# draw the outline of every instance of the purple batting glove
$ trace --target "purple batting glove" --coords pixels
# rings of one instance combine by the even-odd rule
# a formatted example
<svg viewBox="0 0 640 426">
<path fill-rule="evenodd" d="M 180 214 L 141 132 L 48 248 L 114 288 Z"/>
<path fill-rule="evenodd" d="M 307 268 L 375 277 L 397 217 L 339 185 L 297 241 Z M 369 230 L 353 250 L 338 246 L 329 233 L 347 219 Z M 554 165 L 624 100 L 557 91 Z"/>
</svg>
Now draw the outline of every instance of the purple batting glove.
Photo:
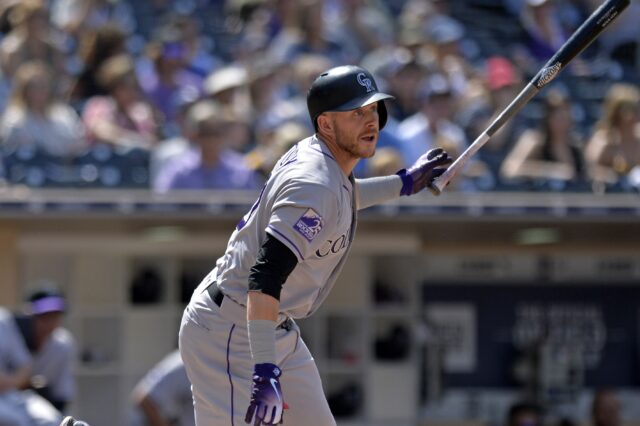
<svg viewBox="0 0 640 426">
<path fill-rule="evenodd" d="M 447 167 L 454 161 L 442 148 L 435 148 L 422 155 L 412 166 L 407 169 L 402 169 L 396 173 L 401 177 L 403 185 L 400 194 L 401 195 L 409 196 L 419 192 L 426 187 L 431 188 L 434 180 L 445 172 Z"/>
<path fill-rule="evenodd" d="M 279 379 L 281 372 L 280 368 L 274 364 L 266 363 L 256 364 L 254 368 L 251 400 L 245 418 L 245 422 L 250 424 L 254 419 L 254 426 L 267 425 L 274 425 L 282 423 L 283 417 L 283 409 L 288 408 L 284 402 Z"/>
</svg>

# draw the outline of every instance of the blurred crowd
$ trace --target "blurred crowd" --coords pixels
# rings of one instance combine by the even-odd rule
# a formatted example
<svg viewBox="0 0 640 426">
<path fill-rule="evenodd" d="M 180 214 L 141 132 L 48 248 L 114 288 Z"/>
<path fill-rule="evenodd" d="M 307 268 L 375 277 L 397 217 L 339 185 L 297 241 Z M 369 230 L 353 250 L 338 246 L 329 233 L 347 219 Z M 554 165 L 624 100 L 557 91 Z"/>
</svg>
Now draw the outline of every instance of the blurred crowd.
<svg viewBox="0 0 640 426">
<path fill-rule="evenodd" d="M 3 0 L 0 11 L 0 182 L 34 187 L 149 188 L 161 192 L 183 189 L 259 189 L 275 161 L 294 143 L 314 132 L 306 108 L 306 91 L 317 74 L 339 64 L 359 64 L 373 72 L 381 89 L 396 96 L 388 105 L 391 120 L 381 134 L 376 156 L 357 165 L 357 178 L 397 172 L 432 147 L 441 146 L 455 156 L 461 153 L 514 97 L 601 2 L 597 0 L 153 0 Z M 640 189 L 640 36 L 635 26 L 640 14 L 640 4 L 634 1 L 622 17 L 492 138 L 450 186 L 457 191 L 550 191 L 631 192 Z"/>
</svg>

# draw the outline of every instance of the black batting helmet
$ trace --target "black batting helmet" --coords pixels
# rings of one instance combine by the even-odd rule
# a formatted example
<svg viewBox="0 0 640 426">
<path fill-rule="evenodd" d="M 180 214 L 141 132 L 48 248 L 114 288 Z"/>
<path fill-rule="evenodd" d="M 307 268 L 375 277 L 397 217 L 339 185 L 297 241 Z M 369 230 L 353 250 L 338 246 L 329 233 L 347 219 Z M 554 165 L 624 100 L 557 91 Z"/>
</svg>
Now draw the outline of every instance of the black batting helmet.
<svg viewBox="0 0 640 426">
<path fill-rule="evenodd" d="M 387 120 L 387 111 L 383 99 L 394 99 L 391 95 L 379 92 L 373 76 L 366 70 L 360 67 L 351 65 L 333 67 L 319 75 L 312 84 L 307 95 L 307 105 L 311 119 L 317 132 L 317 117 L 324 112 L 335 111 L 350 111 L 373 103 L 378 101 L 379 129 L 383 128 Z"/>
</svg>

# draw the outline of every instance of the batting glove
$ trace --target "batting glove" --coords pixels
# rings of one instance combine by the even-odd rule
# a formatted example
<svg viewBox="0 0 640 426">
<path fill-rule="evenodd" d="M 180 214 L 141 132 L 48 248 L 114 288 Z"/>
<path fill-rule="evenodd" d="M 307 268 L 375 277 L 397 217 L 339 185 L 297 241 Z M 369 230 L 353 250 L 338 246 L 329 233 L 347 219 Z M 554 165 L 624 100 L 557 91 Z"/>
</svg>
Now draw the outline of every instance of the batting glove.
<svg viewBox="0 0 640 426">
<path fill-rule="evenodd" d="M 396 173 L 401 177 L 403 185 L 400 194 L 401 195 L 409 196 L 419 192 L 426 187 L 431 189 L 434 180 L 445 172 L 447 167 L 454 161 L 442 148 L 437 148 L 429 151 L 421 156 L 412 166 L 407 169 L 402 169 Z"/>
<path fill-rule="evenodd" d="M 250 424 L 254 419 L 254 426 L 267 425 L 274 425 L 282 423 L 283 419 L 283 409 L 288 408 L 284 402 L 279 381 L 281 374 L 280 368 L 273 364 L 267 363 L 256 364 L 254 368 L 251 400 L 245 418 L 245 422 Z"/>
</svg>

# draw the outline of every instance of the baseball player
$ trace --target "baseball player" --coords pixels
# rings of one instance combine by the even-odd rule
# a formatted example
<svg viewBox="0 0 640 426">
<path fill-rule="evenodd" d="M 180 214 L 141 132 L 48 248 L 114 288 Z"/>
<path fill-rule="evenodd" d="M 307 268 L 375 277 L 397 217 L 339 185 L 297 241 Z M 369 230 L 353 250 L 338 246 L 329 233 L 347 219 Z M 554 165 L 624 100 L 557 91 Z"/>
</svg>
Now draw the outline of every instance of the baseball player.
<svg viewBox="0 0 640 426">
<path fill-rule="evenodd" d="M 189 381 L 179 352 L 175 350 L 167 355 L 148 372 L 138 383 L 131 394 L 135 407 L 132 424 L 152 426 L 194 426 L 194 415 Z"/>
<path fill-rule="evenodd" d="M 314 135 L 299 142 L 278 161 L 255 203 L 238 224 L 230 239 L 225 253 L 195 291 L 184 313 L 179 334 L 180 351 L 192 386 L 196 425 L 272 425 L 279 424 L 323 426 L 336 425 L 325 397 L 316 365 L 293 319 L 307 317 L 317 310 L 333 286 L 351 249 L 357 222 L 357 210 L 404 195 L 411 195 L 430 185 L 453 160 L 441 149 L 430 151 L 409 168 L 390 176 L 360 180 L 354 178 L 352 171 L 359 159 L 371 157 L 375 151 L 379 131 L 388 120 L 384 100 L 393 97 L 379 91 L 371 74 L 358 66 L 340 66 L 322 73 L 312 84 L 307 96 L 308 109 L 316 131 Z"/>
</svg>

